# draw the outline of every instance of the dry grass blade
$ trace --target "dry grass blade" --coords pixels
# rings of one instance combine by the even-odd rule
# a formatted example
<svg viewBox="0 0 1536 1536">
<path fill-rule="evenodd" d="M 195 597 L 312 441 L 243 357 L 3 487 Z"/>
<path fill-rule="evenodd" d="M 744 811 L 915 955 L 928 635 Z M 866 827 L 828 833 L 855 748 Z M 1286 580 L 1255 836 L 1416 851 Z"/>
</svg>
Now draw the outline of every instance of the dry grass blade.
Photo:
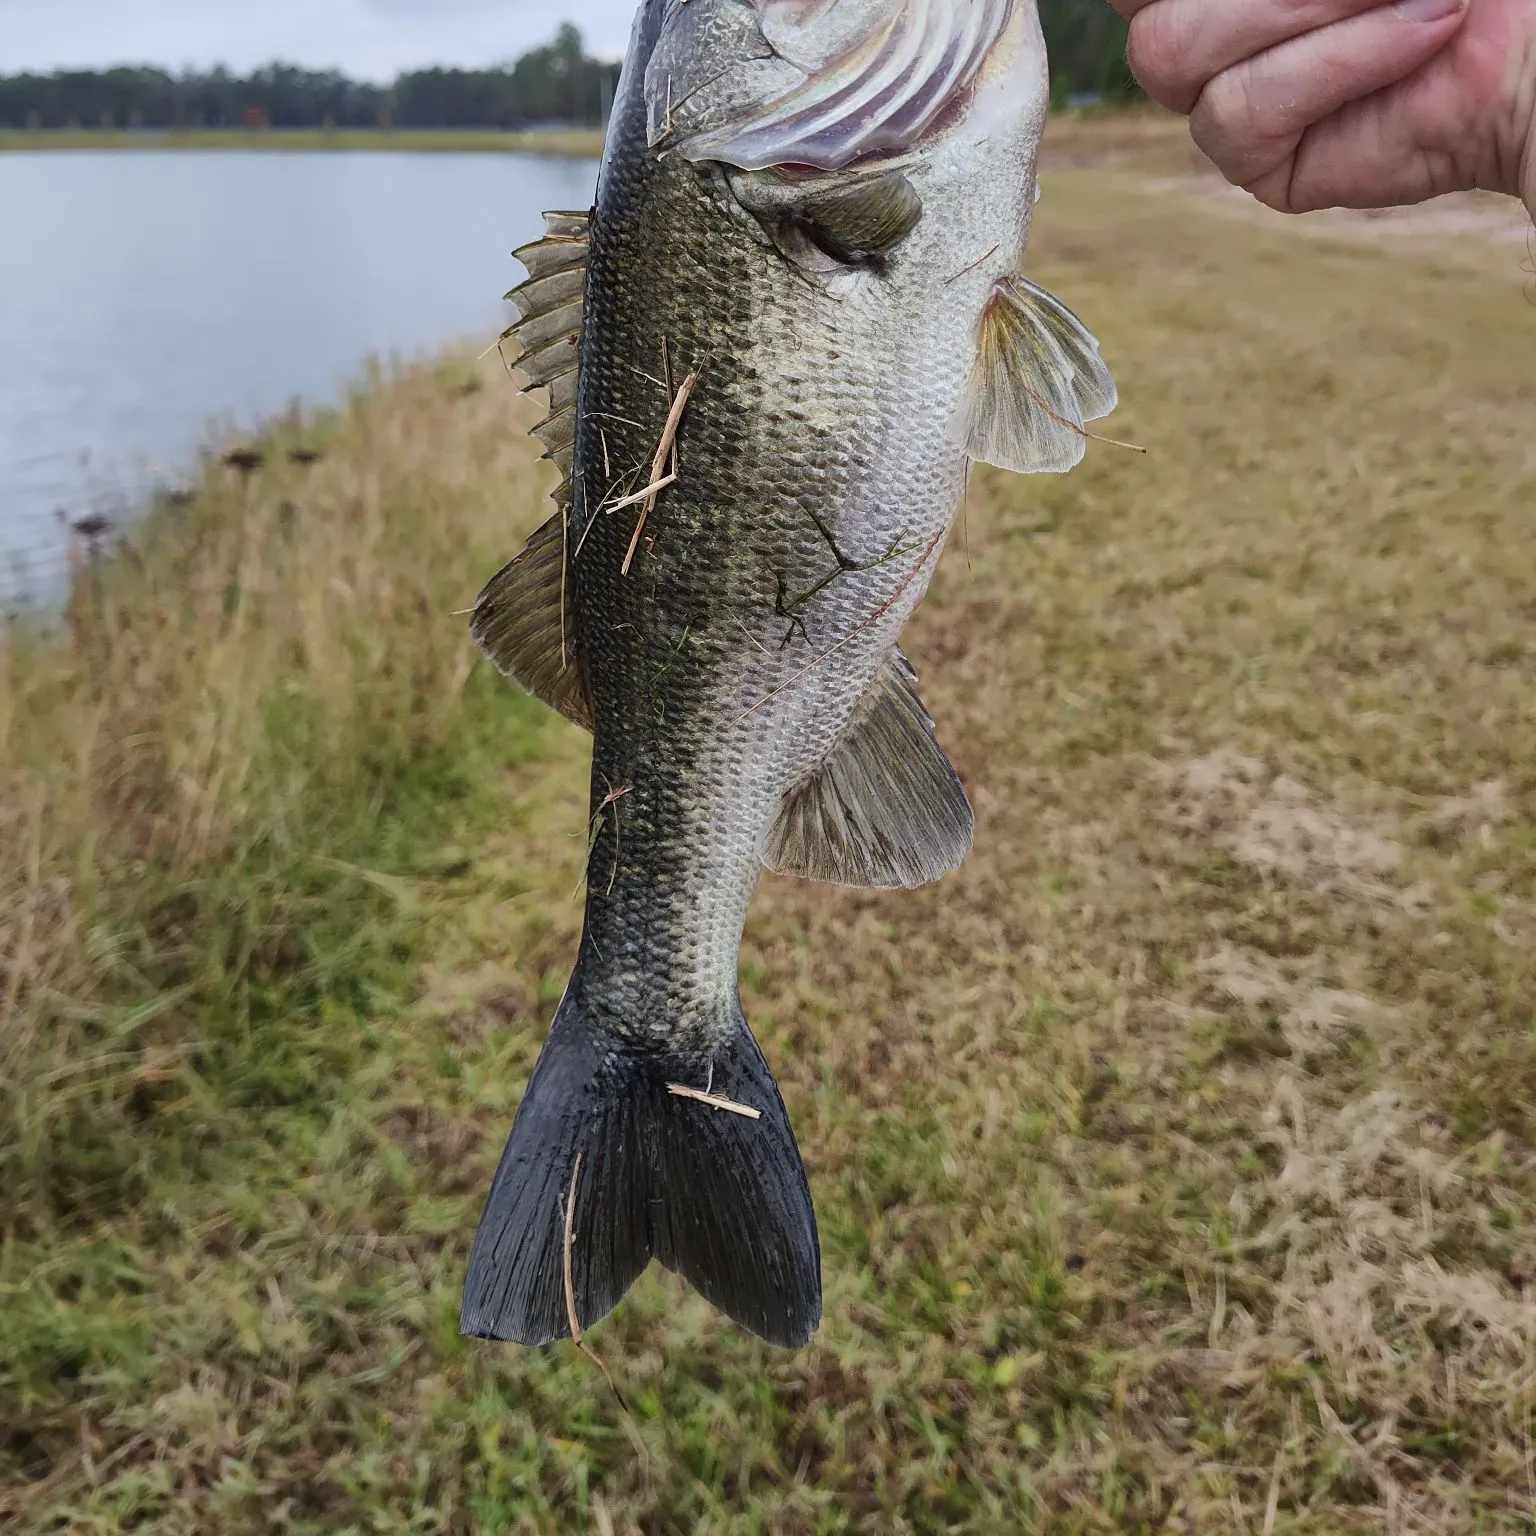
<svg viewBox="0 0 1536 1536">
<path fill-rule="evenodd" d="M 562 1261 L 564 1296 L 569 1328 L 573 1342 L 580 1348 L 583 1343 L 583 1335 L 575 1300 L 573 1273 L 573 1243 L 576 1191 L 583 1154 L 578 1153 L 574 1162 L 564 1214 Z"/>
<path fill-rule="evenodd" d="M 599 1368 L 615 1398 L 627 1413 L 627 1406 L 604 1360 L 586 1344 L 575 1301 L 573 1248 L 577 1185 L 582 1161 L 582 1154 L 578 1153 L 575 1159 L 565 1208 L 562 1255 L 562 1268 L 565 1304 L 572 1341 L 579 1350 Z"/>
<path fill-rule="evenodd" d="M 1261 1536 L 1274 1536 L 1277 1517 L 1284 1457 L 1284 1448 L 1283 1443 L 1276 1451 L 1267 1495 Z"/>
<path fill-rule="evenodd" d="M 675 483 L 677 477 L 675 473 L 669 473 L 653 481 L 645 487 L 610 503 L 604 504 L 599 510 L 604 513 L 612 513 L 642 502 L 653 503 L 660 491 Z M 628 567 L 628 556 L 623 571 L 627 575 Z M 633 542 L 629 548 L 632 556 L 634 547 Z"/>
<path fill-rule="evenodd" d="M 621 574 L 628 576 L 645 524 L 660 489 L 676 480 L 676 470 L 663 478 L 662 471 L 674 450 L 676 437 L 687 404 L 697 380 L 697 374 L 691 371 L 684 379 L 674 398 L 652 463 L 650 477 L 652 484 L 639 498 L 645 501 L 621 567 Z"/>
<path fill-rule="evenodd" d="M 716 1109 L 754 1120 L 762 1119 L 762 1112 L 754 1107 L 685 1085 L 667 1084 L 667 1091 L 674 1096 L 696 1101 Z"/>
<path fill-rule="evenodd" d="M 1042 396 L 1025 384 L 1024 392 L 1054 421 L 1086 439 L 1145 455 L 1150 451 L 1146 447 L 1093 432 L 1084 425 L 1060 415 Z"/>
</svg>

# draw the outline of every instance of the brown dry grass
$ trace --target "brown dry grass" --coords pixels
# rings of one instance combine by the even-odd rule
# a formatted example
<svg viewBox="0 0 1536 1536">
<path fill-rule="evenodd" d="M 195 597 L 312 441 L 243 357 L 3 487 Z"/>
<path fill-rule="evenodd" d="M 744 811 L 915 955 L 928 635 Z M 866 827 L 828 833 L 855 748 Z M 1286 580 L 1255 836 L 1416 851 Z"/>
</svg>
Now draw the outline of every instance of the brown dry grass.
<svg viewBox="0 0 1536 1536">
<path fill-rule="evenodd" d="M 1212 172 L 1211 162 L 1192 144 L 1186 120 L 1149 103 L 1134 108 L 1070 110 L 1053 113 L 1048 119 L 1041 149 L 1041 166 L 1046 174 L 1074 170 L 1128 169 L 1151 174 Z"/>
<path fill-rule="evenodd" d="M 1532 706 L 1533 308 L 1516 252 L 1478 256 L 1295 239 L 1096 172 L 1048 177 L 1030 268 L 1097 329 L 1126 401 L 1112 429 L 1153 449 L 1146 459 L 1098 445 L 1071 477 L 977 476 L 969 510 L 969 564 L 957 539 L 909 636 L 927 702 L 978 806 L 977 850 L 960 873 L 928 891 L 881 896 L 768 880 L 748 925 L 743 990 L 799 1131 L 824 1229 L 828 1321 L 811 1349 L 787 1356 L 746 1341 L 670 1280 L 652 1277 L 592 1336 L 631 1409 L 569 1348 L 530 1353 L 459 1341 L 456 1290 L 481 1196 L 574 948 L 584 821 L 583 737 L 471 682 L 462 718 L 443 705 L 474 561 L 454 551 L 540 517 L 530 495 L 500 514 L 500 486 L 527 471 L 504 442 L 505 396 L 434 403 L 424 382 L 361 405 L 333 465 L 431 511 L 390 521 L 389 564 L 344 572 L 349 613 L 371 619 L 408 580 L 420 629 L 379 647 L 369 621 L 332 635 L 328 562 L 349 558 L 345 538 L 310 547 L 266 593 L 264 623 L 289 636 L 307 613 L 338 676 L 330 709 L 423 645 L 434 661 L 414 694 L 379 681 L 370 711 L 424 712 L 472 762 L 447 816 L 427 814 L 445 769 L 427 744 L 383 755 L 421 791 L 397 805 L 369 778 L 380 816 L 341 840 L 325 830 L 357 785 L 312 743 L 282 761 L 331 764 L 281 800 L 212 796 L 204 768 L 164 827 L 211 827 L 190 853 L 227 858 L 223 826 L 290 818 L 297 841 L 369 870 L 370 904 L 342 908 L 316 952 L 255 976 L 269 1003 L 253 1013 L 229 947 L 204 948 L 190 1001 L 165 1000 L 163 948 L 190 942 L 176 912 L 136 929 L 106 902 L 83 924 L 67 863 L 28 849 L 90 850 L 45 795 L 11 825 L 38 911 L 75 925 L 74 959 L 37 981 L 11 1061 L 33 1115 L 61 1116 L 87 1149 L 7 1135 L 0 1276 L 0 1506 L 25 1530 L 1378 1532 L 1528 1530 L 1536 1516 L 1536 1164 L 1536 710 Z M 268 728 L 236 709 L 238 667 L 155 741 L 234 784 Z M 91 1121 L 71 1118 L 57 1039 L 117 1027 L 124 1064 L 89 1076 Z M 127 932 L 120 1008 L 167 1007 L 147 1031 L 80 1020 Z M 52 784 L 36 690 L 6 738 Z M 285 492 L 257 480 L 209 524 L 268 515 Z M 309 687 L 306 656 L 262 669 L 266 699 Z M 135 741 L 147 714 L 109 716 Z"/>
</svg>

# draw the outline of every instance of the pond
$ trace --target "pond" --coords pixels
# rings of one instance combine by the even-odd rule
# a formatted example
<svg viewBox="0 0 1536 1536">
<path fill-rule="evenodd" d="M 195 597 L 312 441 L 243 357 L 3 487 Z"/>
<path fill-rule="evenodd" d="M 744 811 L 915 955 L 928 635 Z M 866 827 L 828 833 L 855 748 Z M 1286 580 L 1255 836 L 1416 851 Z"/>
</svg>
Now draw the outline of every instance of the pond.
<svg viewBox="0 0 1536 1536">
<path fill-rule="evenodd" d="M 7 606 L 47 600 L 60 590 L 76 525 L 97 518 L 121 525 L 155 484 L 173 484 L 194 465 L 198 448 L 214 436 L 247 430 L 296 400 L 312 405 L 334 400 L 370 357 L 410 359 L 464 338 L 490 344 L 505 321 L 500 296 L 523 274 L 509 252 L 539 235 L 542 209 L 588 207 L 597 175 L 595 161 L 494 153 L 294 153 L 188 151 L 0 153 L 0 572 L 0 597 Z"/>
</svg>

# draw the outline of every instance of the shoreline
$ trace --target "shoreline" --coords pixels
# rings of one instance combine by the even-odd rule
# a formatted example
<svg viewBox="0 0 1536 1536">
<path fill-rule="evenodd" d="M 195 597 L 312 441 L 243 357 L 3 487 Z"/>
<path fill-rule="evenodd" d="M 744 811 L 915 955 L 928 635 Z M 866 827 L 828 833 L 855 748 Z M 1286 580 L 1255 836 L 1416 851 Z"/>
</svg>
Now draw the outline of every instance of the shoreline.
<svg viewBox="0 0 1536 1536">
<path fill-rule="evenodd" d="M 594 158 L 601 154 L 604 136 L 600 129 L 517 132 L 494 130 L 345 130 L 295 129 L 105 130 L 77 129 L 0 130 L 0 154 L 100 150 L 165 152 L 194 150 L 284 152 L 504 153 Z"/>
<path fill-rule="evenodd" d="M 76 150 L 152 151 L 213 150 L 275 152 L 457 152 L 512 153 L 597 158 L 603 150 L 604 131 L 591 128 L 509 131 L 493 129 L 155 129 L 0 129 L 0 154 Z M 1041 154 L 1045 169 L 1122 163 L 1166 171 L 1193 170 L 1209 163 L 1190 145 L 1184 120 L 1147 103 L 1124 107 L 1069 108 L 1051 112 Z"/>
</svg>

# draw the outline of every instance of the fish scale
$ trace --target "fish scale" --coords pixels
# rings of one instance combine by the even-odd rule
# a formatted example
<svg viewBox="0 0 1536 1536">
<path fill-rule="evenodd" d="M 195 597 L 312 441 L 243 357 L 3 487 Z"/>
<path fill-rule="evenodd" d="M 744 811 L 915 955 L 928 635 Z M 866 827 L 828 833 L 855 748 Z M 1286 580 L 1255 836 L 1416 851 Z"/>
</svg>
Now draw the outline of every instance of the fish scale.
<svg viewBox="0 0 1536 1536">
<path fill-rule="evenodd" d="M 500 668 L 593 730 L 592 832 L 580 953 L 496 1175 L 471 1258 L 463 1315 L 465 1332 L 540 1344 L 600 1319 L 653 1257 L 680 1272 L 728 1315 L 775 1344 L 803 1344 L 820 1321 L 820 1255 L 810 1194 L 785 1108 L 741 1008 L 736 969 L 744 919 L 763 865 L 805 877 L 880 888 L 919 884 L 955 867 L 971 843 L 972 813 L 896 644 L 933 571 L 975 458 L 1025 470 L 1062 469 L 1082 456 L 1083 420 L 1114 403 L 1096 344 L 1071 313 L 1021 279 L 1046 91 L 1044 50 L 1032 5 L 996 0 L 835 0 L 795 18 L 793 57 L 773 53 L 783 0 L 646 0 L 637 16 L 591 217 L 555 215 L 517 299 L 524 371 L 576 414 L 540 428 L 551 457 L 569 472 L 555 516 L 481 594 L 473 631 Z M 564 274 L 583 245 L 587 271 L 579 299 Z M 858 124 L 837 124 L 838 102 L 861 102 Z M 643 496 L 655 462 L 677 477 Z"/>
</svg>

